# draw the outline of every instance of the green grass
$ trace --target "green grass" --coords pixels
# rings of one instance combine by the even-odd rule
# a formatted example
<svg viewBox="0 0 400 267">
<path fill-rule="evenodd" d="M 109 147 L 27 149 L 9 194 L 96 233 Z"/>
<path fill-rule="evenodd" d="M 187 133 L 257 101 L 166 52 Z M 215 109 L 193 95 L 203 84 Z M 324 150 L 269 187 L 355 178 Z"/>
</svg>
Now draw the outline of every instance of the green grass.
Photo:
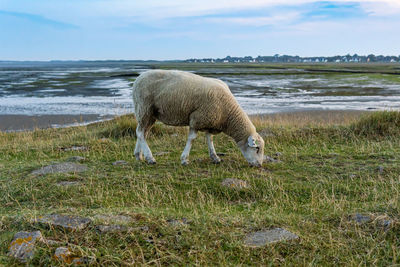
<svg viewBox="0 0 400 267">
<path fill-rule="evenodd" d="M 67 241 L 76 255 L 92 257 L 94 265 L 104 266 L 137 265 L 345 265 L 353 266 L 374 265 L 384 266 L 400 264 L 400 218 L 399 214 L 400 182 L 400 114 L 396 112 L 369 113 L 359 120 L 356 116 L 349 118 L 343 113 L 340 120 L 333 120 L 327 112 L 327 118 L 316 123 L 307 115 L 259 117 L 253 119 L 260 133 L 264 134 L 266 155 L 273 156 L 280 151 L 280 162 L 266 164 L 261 168 L 250 168 L 232 140 L 223 134 L 215 137 L 216 152 L 225 153 L 222 164 L 214 165 L 208 157 L 204 134 L 199 135 L 192 148 L 190 166 L 180 166 L 179 157 L 186 141 L 187 129 L 156 125 L 148 141 L 153 153 L 170 152 L 156 157 L 157 165 L 151 166 L 135 160 L 133 150 L 136 141 L 134 131 L 136 124 L 132 116 L 125 116 L 109 121 L 88 126 L 17 133 L 0 133 L 0 265 L 19 265 L 6 255 L 14 233 L 22 231 L 40 230 L 46 238 Z M 82 231 L 70 233 L 42 227 L 30 222 L 35 216 L 52 213 L 80 215 L 93 218 L 97 214 L 126 214 L 136 219 L 129 226 L 149 226 L 149 232 L 99 235 L 92 226 Z M 248 232 L 273 227 L 282 227 L 298 235 L 299 241 L 277 243 L 261 248 L 250 248 L 243 246 L 243 239 Z M 64 162 L 67 158 L 75 155 L 84 156 L 90 171 L 78 174 L 53 174 L 39 177 L 31 176 L 30 171 L 55 162 Z M 30 265 L 59 265 L 52 257 L 56 248 L 40 244 Z M 239 178 L 249 182 L 250 188 L 237 191 L 220 185 L 224 178 Z M 348 219 L 355 213 L 370 215 L 375 221 L 361 225 Z M 181 227 L 172 227 L 165 221 L 187 217 L 192 223 Z M 89 150 L 77 152 L 67 152 L 61 149 L 73 145 L 87 146 Z M 81 186 L 59 187 L 55 183 L 66 180 L 83 182 Z M 379 225 L 380 219 L 388 219 L 392 222 L 388 230 Z M 115 160 L 125 160 L 129 165 L 113 166 Z"/>
</svg>

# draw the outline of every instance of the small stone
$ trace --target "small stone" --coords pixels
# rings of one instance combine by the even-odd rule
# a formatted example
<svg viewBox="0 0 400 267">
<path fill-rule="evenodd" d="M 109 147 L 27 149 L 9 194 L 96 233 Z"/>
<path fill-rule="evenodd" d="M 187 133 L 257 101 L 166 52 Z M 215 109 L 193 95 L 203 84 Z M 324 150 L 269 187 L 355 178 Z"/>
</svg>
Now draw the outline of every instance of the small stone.
<svg viewBox="0 0 400 267">
<path fill-rule="evenodd" d="M 176 226 L 189 225 L 190 223 L 190 221 L 188 219 L 184 218 L 180 219 L 168 219 L 167 221 L 168 225 L 169 223 L 170 225 L 175 227 Z"/>
<path fill-rule="evenodd" d="M 247 182 L 247 181 L 242 180 L 234 178 L 226 178 L 228 179 L 224 179 L 221 183 L 222 186 L 238 189 L 248 188 L 249 186 Z"/>
<path fill-rule="evenodd" d="M 66 160 L 69 162 L 81 162 L 85 161 L 85 158 L 80 156 L 74 156 L 70 157 Z"/>
<path fill-rule="evenodd" d="M 97 215 L 93 217 L 96 219 L 102 221 L 109 224 L 116 223 L 121 224 L 125 224 L 129 223 L 133 221 L 132 217 L 124 215 Z"/>
<path fill-rule="evenodd" d="M 359 214 L 358 213 L 353 215 L 350 218 L 350 220 L 354 221 L 360 224 L 368 223 L 368 222 L 372 221 L 372 218 L 370 216 Z"/>
<path fill-rule="evenodd" d="M 32 174 L 37 175 L 42 175 L 56 173 L 60 173 L 79 172 L 83 172 L 87 170 L 88 169 L 86 165 L 76 164 L 78 163 L 65 162 L 67 163 L 62 163 L 50 165 L 41 168 L 33 171 Z"/>
<path fill-rule="evenodd" d="M 275 155 L 277 157 L 281 157 L 283 154 L 280 152 L 276 152 Z"/>
<path fill-rule="evenodd" d="M 382 166 L 378 166 L 378 168 L 377 169 L 380 174 L 382 174 L 384 171 L 384 167 Z"/>
<path fill-rule="evenodd" d="M 84 146 L 71 146 L 73 147 L 66 148 L 62 148 L 62 150 L 67 151 L 84 151 L 88 150 L 88 148 Z"/>
<path fill-rule="evenodd" d="M 51 215 L 40 216 L 37 218 L 35 222 L 49 225 L 55 227 L 60 227 L 69 230 L 81 230 L 85 228 L 91 223 L 90 219 L 77 216 L 66 215 L 50 214 Z"/>
<path fill-rule="evenodd" d="M 90 263 L 87 257 L 79 257 L 73 256 L 72 252 L 66 247 L 60 247 L 56 249 L 54 256 L 54 258 L 69 265 L 71 264 L 75 265 L 86 264 Z"/>
<path fill-rule="evenodd" d="M 260 247 L 264 246 L 268 244 L 284 241 L 294 240 L 299 238 L 298 236 L 284 229 L 280 228 L 275 228 L 273 229 L 267 230 L 254 232 L 247 235 L 244 241 L 244 242 L 246 246 L 255 247 Z"/>
<path fill-rule="evenodd" d="M 14 235 L 14 239 L 13 240 L 9 246 L 9 251 L 8 255 L 13 257 L 21 261 L 22 262 L 26 262 L 30 259 L 32 259 L 34 254 L 35 246 L 36 241 L 39 241 L 44 240 L 40 231 L 36 231 L 34 232 L 19 232 Z"/>
<path fill-rule="evenodd" d="M 97 231 L 103 234 L 106 233 L 116 233 L 133 232 L 137 231 L 144 232 L 148 231 L 150 229 L 146 226 L 138 227 L 129 227 L 122 225 L 100 225 L 96 226 L 96 228 Z"/>
<path fill-rule="evenodd" d="M 161 152 L 157 152 L 153 155 L 156 156 L 161 156 L 165 155 L 170 154 L 170 152 L 160 151 Z"/>
<path fill-rule="evenodd" d="M 57 186 L 65 186 L 65 187 L 69 186 L 73 186 L 81 184 L 80 182 L 76 181 L 61 181 L 57 183 Z"/>
<path fill-rule="evenodd" d="M 122 160 L 119 160 L 114 162 L 113 161 L 112 165 L 117 166 L 123 165 L 127 165 L 128 163 L 126 161 Z"/>
</svg>

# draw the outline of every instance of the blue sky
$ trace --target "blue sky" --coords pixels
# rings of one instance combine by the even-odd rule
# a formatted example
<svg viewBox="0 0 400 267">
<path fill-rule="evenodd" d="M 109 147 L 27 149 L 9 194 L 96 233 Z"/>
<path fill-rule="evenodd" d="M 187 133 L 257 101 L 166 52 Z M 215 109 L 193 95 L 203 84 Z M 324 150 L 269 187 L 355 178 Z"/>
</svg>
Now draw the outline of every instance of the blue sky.
<svg viewBox="0 0 400 267">
<path fill-rule="evenodd" d="M 21 60 L 136 59 L 177 59 L 233 56 L 287 54 L 305 56 L 326 56 L 351 53 L 370 54 L 400 55 L 400 0 L 369 0 L 351 1 L 347 0 L 327 1 L 299 0 L 206 0 L 199 1 L 185 0 L 148 0 L 144 1 L 122 0 L 0 0 L 0 60 Z"/>
</svg>

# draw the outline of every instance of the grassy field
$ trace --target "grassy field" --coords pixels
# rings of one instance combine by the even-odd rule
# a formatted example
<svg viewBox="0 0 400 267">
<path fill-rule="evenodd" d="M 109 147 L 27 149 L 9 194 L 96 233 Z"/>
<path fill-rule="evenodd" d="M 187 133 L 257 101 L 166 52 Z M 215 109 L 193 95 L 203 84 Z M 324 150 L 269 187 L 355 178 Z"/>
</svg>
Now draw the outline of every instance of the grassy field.
<svg viewBox="0 0 400 267">
<path fill-rule="evenodd" d="M 187 128 L 174 128 L 156 124 L 148 141 L 157 161 L 157 165 L 151 166 L 135 160 L 133 152 L 136 139 L 134 134 L 135 122 L 132 116 L 124 116 L 111 121 L 80 127 L 42 130 L 18 133 L 0 133 L 0 265 L 18 265 L 18 262 L 7 256 L 8 246 L 16 232 L 40 230 L 46 238 L 67 242 L 75 255 L 90 257 L 92 265 L 107 266 L 134 265 L 264 265 L 388 266 L 400 264 L 400 155 L 400 114 L 396 112 L 381 112 L 364 114 L 340 112 L 304 113 L 252 117 L 265 142 L 266 155 L 276 158 L 277 162 L 266 162 L 262 168 L 250 168 L 231 138 L 221 134 L 215 137 L 216 152 L 223 153 L 221 165 L 213 165 L 209 159 L 204 134 L 200 134 L 193 144 L 190 166 L 181 166 L 179 158 L 185 144 Z M 94 223 L 83 231 L 69 232 L 47 228 L 31 222 L 35 217 L 51 213 L 68 214 L 92 218 Z M 246 233 L 274 227 L 284 228 L 298 235 L 300 240 L 272 244 L 259 248 L 252 248 L 242 245 Z M 94 229 L 99 214 L 131 216 L 134 220 L 128 226 L 149 226 L 149 231 L 125 233 L 100 234 Z M 37 176 L 30 174 L 33 170 L 57 162 L 65 162 L 70 156 L 82 156 L 90 170 L 83 173 Z M 55 265 L 62 264 L 51 258 L 56 248 L 40 243 L 30 265 Z M 246 189 L 238 190 L 221 186 L 221 181 L 226 178 L 245 179 L 251 186 Z M 350 218 L 356 214 L 364 214 L 373 219 L 367 223 L 358 223 Z M 176 226 L 169 224 L 168 219 L 187 219 L 190 223 Z M 55 185 L 61 181 L 78 181 L 81 185 L 65 187 Z M 85 145 L 86 151 L 66 151 L 62 148 Z M 124 160 L 129 164 L 118 166 L 111 164 L 118 160 Z M 390 222 L 389 226 L 382 226 L 382 221 Z"/>
</svg>

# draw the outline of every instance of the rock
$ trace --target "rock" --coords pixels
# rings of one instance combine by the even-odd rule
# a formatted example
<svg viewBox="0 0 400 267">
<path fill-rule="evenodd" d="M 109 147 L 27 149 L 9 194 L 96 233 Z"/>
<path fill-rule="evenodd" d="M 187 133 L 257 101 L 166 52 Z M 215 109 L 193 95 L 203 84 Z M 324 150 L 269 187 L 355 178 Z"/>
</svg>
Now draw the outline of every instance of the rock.
<svg viewBox="0 0 400 267">
<path fill-rule="evenodd" d="M 238 189 L 248 188 L 249 186 L 247 182 L 247 181 L 242 180 L 233 178 L 226 178 L 228 179 L 224 179 L 221 183 L 222 186 Z"/>
<path fill-rule="evenodd" d="M 74 156 L 70 157 L 66 160 L 69 162 L 82 162 L 86 160 L 84 157 L 78 156 Z"/>
<path fill-rule="evenodd" d="M 67 151 L 84 151 L 88 150 L 88 148 L 84 146 L 71 146 L 73 147 L 66 148 L 62 148 L 62 150 Z"/>
<path fill-rule="evenodd" d="M 69 265 L 71 264 L 73 265 L 88 264 L 89 262 L 88 258 L 84 257 L 79 257 L 73 256 L 72 252 L 66 247 L 58 247 L 55 252 L 54 257 L 56 259 Z"/>
<path fill-rule="evenodd" d="M 87 170 L 88 169 L 86 165 L 76 164 L 78 163 L 65 162 L 67 163 L 60 163 L 46 166 L 41 168 L 33 171 L 32 174 L 37 175 L 42 175 L 54 173 L 60 173 L 79 172 L 83 172 Z"/>
<path fill-rule="evenodd" d="M 384 171 L 384 167 L 382 166 L 378 166 L 377 170 L 381 175 Z"/>
<path fill-rule="evenodd" d="M 19 232 L 14 235 L 14 239 L 13 240 L 9 246 L 9 251 L 8 255 L 13 257 L 21 261 L 22 262 L 26 262 L 34 257 L 35 245 L 37 241 L 39 241 L 44 240 L 40 231 L 36 231 L 34 232 Z"/>
<path fill-rule="evenodd" d="M 39 216 L 36 220 L 35 222 L 44 224 L 49 225 L 55 227 L 60 227 L 69 230 L 81 230 L 85 228 L 91 223 L 90 219 L 77 216 L 65 215 L 51 214 L 49 215 Z"/>
<path fill-rule="evenodd" d="M 112 165 L 117 166 L 123 165 L 127 165 L 128 163 L 126 161 L 122 160 L 119 160 L 114 162 L 113 161 Z"/>
<path fill-rule="evenodd" d="M 160 151 L 161 152 L 157 152 L 153 155 L 156 156 L 161 156 L 165 155 L 170 154 L 170 152 Z"/>
<path fill-rule="evenodd" d="M 61 181 L 57 183 L 57 186 L 72 186 L 81 184 L 80 182 L 76 181 Z"/>
<path fill-rule="evenodd" d="M 189 219 L 183 218 L 181 219 L 168 219 L 167 221 L 168 225 L 169 223 L 170 225 L 175 227 L 176 226 L 189 225 L 191 221 L 187 220 Z"/>
<path fill-rule="evenodd" d="M 120 224 L 125 224 L 129 223 L 133 221 L 132 217 L 124 215 L 97 215 L 93 217 L 96 219 L 105 222 L 109 224 L 115 223 Z"/>
<path fill-rule="evenodd" d="M 370 216 L 366 215 L 358 214 L 359 213 L 355 214 L 351 216 L 350 215 L 350 220 L 354 221 L 360 224 L 368 223 L 368 222 L 372 221 L 372 218 Z"/>
<path fill-rule="evenodd" d="M 284 241 L 294 240 L 299 238 L 298 236 L 284 229 L 280 228 L 275 228 L 273 229 L 267 230 L 254 232 L 247 235 L 244 241 L 244 242 L 246 246 L 255 247 L 260 247 L 264 246 L 268 244 Z"/>
<path fill-rule="evenodd" d="M 132 232 L 139 231 L 144 232 L 149 230 L 150 229 L 146 226 L 138 227 L 129 227 L 122 225 L 100 225 L 96 226 L 96 228 L 97 231 L 103 234 L 106 233 L 115 233 Z"/>
</svg>

